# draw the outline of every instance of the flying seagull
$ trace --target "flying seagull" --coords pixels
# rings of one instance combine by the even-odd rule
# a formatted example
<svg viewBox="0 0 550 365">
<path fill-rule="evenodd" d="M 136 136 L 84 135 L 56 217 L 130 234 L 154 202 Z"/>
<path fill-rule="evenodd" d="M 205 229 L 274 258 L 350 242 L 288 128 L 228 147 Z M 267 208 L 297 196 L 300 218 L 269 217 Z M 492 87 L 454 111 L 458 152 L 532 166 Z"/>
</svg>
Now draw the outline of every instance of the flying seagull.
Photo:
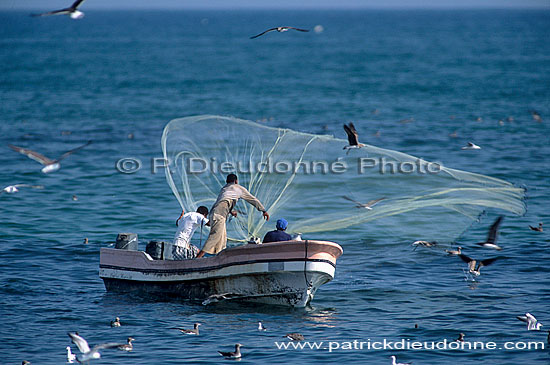
<svg viewBox="0 0 550 365">
<path fill-rule="evenodd" d="M 285 337 L 293 341 L 301 341 L 305 340 L 305 338 L 302 334 L 298 333 L 289 333 L 282 337 Z"/>
<path fill-rule="evenodd" d="M 226 352 L 218 351 L 220 354 L 226 358 L 231 359 L 240 359 L 241 357 L 240 347 L 244 346 L 238 342 L 235 346 L 235 351 L 233 352 Z"/>
<path fill-rule="evenodd" d="M 254 36 L 250 37 L 250 39 L 253 39 L 261 36 L 269 32 L 275 31 L 280 32 L 285 32 L 291 29 L 302 32 L 309 32 L 309 30 L 303 29 L 287 26 L 279 26 L 281 27 L 277 27 L 271 28 L 266 30 L 261 33 Z"/>
<path fill-rule="evenodd" d="M 527 330 L 532 331 L 534 330 L 539 331 L 541 326 L 544 326 L 531 314 L 526 312 L 525 316 L 517 316 L 516 318 L 521 321 L 527 323 Z"/>
<path fill-rule="evenodd" d="M 541 232 L 543 232 L 543 223 L 541 222 L 540 221 L 538 227 L 534 227 L 530 225 L 529 226 L 530 229 L 534 231 Z"/>
<path fill-rule="evenodd" d="M 408 365 L 412 364 L 411 362 L 407 363 L 397 363 L 396 358 L 394 355 L 390 356 L 391 360 L 392 358 L 392 365 Z"/>
<path fill-rule="evenodd" d="M 461 149 L 464 150 L 476 150 L 481 149 L 481 147 L 471 142 L 468 142 L 467 146 L 462 147 Z"/>
<path fill-rule="evenodd" d="M 421 241 L 416 241 L 411 244 L 416 247 L 414 249 L 415 251 L 418 247 L 419 246 L 427 247 L 428 248 L 435 247 L 438 243 L 435 241 L 425 241 L 419 240 Z"/>
<path fill-rule="evenodd" d="M 172 329 L 176 329 L 181 331 L 182 333 L 190 335 L 199 335 L 199 327 L 201 324 L 199 323 L 195 323 L 194 325 L 194 329 L 175 328 L 170 328 Z"/>
<path fill-rule="evenodd" d="M 71 347 L 69 346 L 66 347 L 67 353 L 67 362 L 70 363 L 74 363 L 74 362 L 76 359 L 76 355 L 71 352 Z"/>
<path fill-rule="evenodd" d="M 58 10 L 53 11 L 39 14 L 31 14 L 31 16 L 36 17 L 48 16 L 55 15 L 62 15 L 66 14 L 68 15 L 73 19 L 79 19 L 84 17 L 84 13 L 76 9 L 86 0 L 77 0 L 69 7 Z"/>
<path fill-rule="evenodd" d="M 497 237 L 498 233 L 498 229 L 501 222 L 502 222 L 503 216 L 499 216 L 492 225 L 489 230 L 488 236 L 486 241 L 477 243 L 476 244 L 481 246 L 483 247 L 490 248 L 498 250 L 501 250 L 502 248 L 496 244 Z"/>
<path fill-rule="evenodd" d="M 17 184 L 16 184 L 14 185 L 10 185 L 4 188 L 0 191 L 0 195 L 1 194 L 4 192 L 11 194 L 17 193 L 21 187 L 30 187 L 36 189 L 44 189 L 44 186 L 40 185 Z"/>
<path fill-rule="evenodd" d="M 111 327 L 120 327 L 121 325 L 119 317 L 116 317 L 115 320 L 111 321 L 110 324 Z M 87 237 L 84 242 L 87 243 Z"/>
<path fill-rule="evenodd" d="M 91 350 L 86 340 L 75 332 L 69 332 L 68 334 L 72 341 L 77 347 L 83 356 L 77 357 L 77 361 L 81 362 L 85 362 L 93 359 L 97 359 L 101 358 L 99 351 L 103 349 L 117 348 L 121 345 L 117 343 L 109 343 L 96 345 Z"/>
<path fill-rule="evenodd" d="M 40 170 L 45 173 L 55 172 L 61 168 L 60 161 L 67 157 L 73 153 L 87 146 L 93 142 L 90 140 L 85 144 L 66 152 L 57 159 L 55 160 L 50 159 L 39 153 L 34 151 L 9 144 L 8 146 L 15 151 L 20 153 L 40 163 L 45 166 Z"/>
<path fill-rule="evenodd" d="M 372 206 L 373 206 L 382 200 L 387 199 L 384 197 L 373 200 L 370 201 L 366 203 L 361 203 L 347 196 L 342 196 L 343 198 L 356 204 L 355 208 L 364 208 L 370 210 L 372 210 Z"/>
<path fill-rule="evenodd" d="M 480 261 L 478 261 L 467 256 L 463 254 L 458 255 L 464 262 L 468 263 L 469 274 L 470 273 L 476 276 L 480 276 L 480 269 L 485 266 L 487 266 L 491 264 L 496 261 L 500 257 L 497 257 Z M 476 266 L 477 263 L 477 268 Z"/>
<path fill-rule="evenodd" d="M 349 125 L 344 124 L 344 129 L 348 137 L 349 145 L 344 147 L 343 149 L 348 149 L 348 153 L 349 153 L 349 149 L 356 148 L 360 148 L 366 146 L 363 144 L 358 142 L 358 134 L 355 128 L 353 123 L 350 122 Z"/>
</svg>

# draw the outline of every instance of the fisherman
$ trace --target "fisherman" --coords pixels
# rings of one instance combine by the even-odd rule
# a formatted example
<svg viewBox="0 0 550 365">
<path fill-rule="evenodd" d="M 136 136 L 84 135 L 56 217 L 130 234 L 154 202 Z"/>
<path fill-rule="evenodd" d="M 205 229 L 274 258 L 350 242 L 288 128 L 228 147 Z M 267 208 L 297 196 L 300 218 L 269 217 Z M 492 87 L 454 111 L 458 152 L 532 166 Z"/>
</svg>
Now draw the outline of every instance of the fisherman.
<svg viewBox="0 0 550 365">
<path fill-rule="evenodd" d="M 200 249 L 190 243 L 191 238 L 198 227 L 201 227 L 201 231 L 203 225 L 209 225 L 209 221 L 207 218 L 209 212 L 207 207 L 203 206 L 199 206 L 196 212 L 182 213 L 176 222 L 178 229 L 175 236 L 172 254 L 174 260 L 182 260 L 195 258 Z M 182 219 L 180 223 L 178 223 L 180 219 Z"/>
<path fill-rule="evenodd" d="M 226 179 L 226 184 L 221 190 L 215 203 L 214 204 L 210 213 L 210 233 L 206 242 L 202 250 L 198 253 L 197 258 L 203 257 L 205 253 L 216 254 L 225 249 L 227 241 L 226 230 L 226 220 L 229 214 L 235 217 L 237 216 L 237 212 L 233 210 L 238 200 L 242 198 L 262 212 L 264 218 L 269 221 L 269 215 L 264 207 L 258 199 L 248 192 L 246 188 L 238 184 L 238 177 L 234 174 L 229 174 Z"/>
<path fill-rule="evenodd" d="M 287 241 L 292 240 L 292 236 L 285 232 L 285 231 L 288 226 L 288 222 L 283 218 L 276 221 L 276 230 L 268 232 L 263 239 L 263 243 L 276 242 Z"/>
</svg>

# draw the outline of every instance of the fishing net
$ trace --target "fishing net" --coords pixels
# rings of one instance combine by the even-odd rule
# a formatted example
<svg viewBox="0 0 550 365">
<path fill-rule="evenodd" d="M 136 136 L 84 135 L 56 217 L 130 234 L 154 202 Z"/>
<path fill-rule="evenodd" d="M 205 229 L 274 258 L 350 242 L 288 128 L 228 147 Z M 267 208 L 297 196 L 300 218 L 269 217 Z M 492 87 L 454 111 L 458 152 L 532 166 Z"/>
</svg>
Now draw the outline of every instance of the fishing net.
<svg viewBox="0 0 550 365">
<path fill-rule="evenodd" d="M 228 238 L 242 242 L 252 237 L 262 237 L 269 230 L 273 230 L 276 219 L 284 217 L 290 223 L 286 232 L 308 234 L 308 238 L 316 238 L 327 233 L 309 234 L 346 229 L 360 229 L 367 235 L 390 235 L 396 239 L 422 239 L 443 242 L 454 241 L 486 208 L 494 208 L 520 215 L 524 213 L 524 190 L 500 179 L 452 169 L 399 152 L 368 145 L 357 149 L 343 150 L 349 141 L 330 136 L 302 133 L 288 129 L 272 128 L 249 121 L 230 117 L 203 115 L 172 120 L 164 129 L 161 143 L 164 155 L 169 167 L 165 169 L 167 181 L 184 211 L 193 211 L 202 204 L 211 209 L 228 173 L 237 173 L 240 184 L 244 186 L 264 204 L 272 219 L 266 223 L 259 212 L 241 199 L 236 206 L 238 217 L 227 222 Z M 384 198 L 369 209 L 360 205 L 379 198 Z"/>
</svg>

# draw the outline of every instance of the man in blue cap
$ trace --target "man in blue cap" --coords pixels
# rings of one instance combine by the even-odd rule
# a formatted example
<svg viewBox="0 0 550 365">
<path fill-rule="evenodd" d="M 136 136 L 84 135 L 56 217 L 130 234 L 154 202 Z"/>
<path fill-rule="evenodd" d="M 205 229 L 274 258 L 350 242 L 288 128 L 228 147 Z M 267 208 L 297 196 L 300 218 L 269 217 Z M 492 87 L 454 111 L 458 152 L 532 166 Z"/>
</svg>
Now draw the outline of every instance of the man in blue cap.
<svg viewBox="0 0 550 365">
<path fill-rule="evenodd" d="M 288 225 L 288 222 L 283 218 L 280 219 L 276 221 L 276 230 L 268 232 L 265 236 L 262 243 L 277 242 L 284 241 L 288 241 L 292 239 L 290 235 L 287 233 L 285 231 Z"/>
</svg>

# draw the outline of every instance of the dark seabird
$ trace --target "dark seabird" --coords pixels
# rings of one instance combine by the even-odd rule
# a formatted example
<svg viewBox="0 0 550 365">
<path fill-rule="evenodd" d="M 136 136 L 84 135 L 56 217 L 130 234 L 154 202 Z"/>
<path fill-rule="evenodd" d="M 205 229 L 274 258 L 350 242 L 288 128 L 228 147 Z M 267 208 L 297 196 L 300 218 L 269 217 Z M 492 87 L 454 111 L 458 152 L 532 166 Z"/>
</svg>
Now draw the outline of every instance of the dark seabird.
<svg viewBox="0 0 550 365">
<path fill-rule="evenodd" d="M 78 333 L 69 332 L 68 334 L 72 341 L 77 347 L 82 354 L 81 356 L 76 359 L 80 362 L 85 362 L 93 359 L 97 359 L 101 358 L 99 351 L 103 349 L 117 348 L 121 344 L 115 343 L 109 343 L 96 345 L 91 350 L 86 340 L 82 337 L 78 335 Z"/>
<path fill-rule="evenodd" d="M 31 16 L 36 17 L 48 16 L 55 15 L 62 15 L 66 14 L 68 15 L 73 19 L 79 19 L 84 17 L 84 13 L 78 10 L 78 7 L 86 0 L 77 0 L 69 7 L 58 10 L 53 11 L 39 14 L 31 14 Z"/>
<path fill-rule="evenodd" d="M 309 32 L 309 30 L 303 29 L 287 26 L 280 26 L 282 27 L 277 27 L 271 28 L 266 30 L 261 33 L 254 36 L 250 37 L 250 39 L 253 39 L 261 36 L 269 32 L 275 31 L 280 32 L 285 32 L 291 29 L 302 32 Z"/>
<path fill-rule="evenodd" d="M 72 195 L 72 199 L 73 201 L 77 201 L 78 199 L 79 198 L 75 195 Z"/>
<path fill-rule="evenodd" d="M 118 344 L 117 348 L 122 351 L 132 351 L 133 349 L 132 341 L 135 341 L 135 339 L 131 337 L 128 337 L 127 339 L 127 343 L 125 344 Z"/>
<path fill-rule="evenodd" d="M 89 242 L 88 238 L 84 238 L 83 242 L 84 244 L 88 244 Z"/>
<path fill-rule="evenodd" d="M 31 362 L 24 360 L 22 361 L 22 365 L 31 365 Z"/>
<path fill-rule="evenodd" d="M 467 146 L 462 147 L 461 149 L 464 150 L 477 150 L 481 149 L 481 147 L 471 142 L 468 142 Z"/>
<path fill-rule="evenodd" d="M 120 327 L 121 325 L 119 317 L 116 317 L 115 320 L 111 321 L 110 324 L 111 327 Z M 86 238 L 85 237 L 84 243 L 87 244 L 88 239 Z"/>
<path fill-rule="evenodd" d="M 464 342 L 464 338 L 465 334 L 463 333 L 459 333 L 459 334 L 458 338 L 454 341 L 459 342 Z"/>
<path fill-rule="evenodd" d="M 517 316 L 516 318 L 521 321 L 527 323 L 527 330 L 532 331 L 540 331 L 540 327 L 544 326 L 531 314 L 526 312 L 525 316 Z"/>
<path fill-rule="evenodd" d="M 305 340 L 305 338 L 302 334 L 296 333 L 289 333 L 282 337 L 285 337 L 293 341 L 301 341 Z"/>
<path fill-rule="evenodd" d="M 394 355 L 391 355 L 390 357 L 392 360 L 392 365 L 408 365 L 412 364 L 412 362 L 406 363 L 397 363 L 396 358 Z"/>
<path fill-rule="evenodd" d="M 44 173 L 48 173 L 53 172 L 59 170 L 61 166 L 59 162 L 67 157 L 73 153 L 87 146 L 93 142 L 90 140 L 85 144 L 66 152 L 57 159 L 55 160 L 50 159 L 39 153 L 31 150 L 19 147 L 9 144 L 8 146 L 15 151 L 20 153 L 40 163 L 45 166 L 40 170 Z"/>
<path fill-rule="evenodd" d="M 467 256 L 463 254 L 458 255 L 464 262 L 468 263 L 469 274 L 470 273 L 476 276 L 480 276 L 480 269 L 485 266 L 487 266 L 499 259 L 499 257 L 483 260 L 478 262 L 478 261 Z M 476 266 L 477 263 L 477 268 Z"/>
<path fill-rule="evenodd" d="M 543 232 L 543 223 L 541 222 L 539 222 L 539 226 L 538 227 L 534 227 L 530 225 L 529 226 L 530 229 L 534 231 L 541 232 Z"/>
<path fill-rule="evenodd" d="M 384 197 L 373 200 L 370 201 L 366 203 L 362 203 L 355 200 L 347 196 L 342 196 L 343 198 L 356 204 L 355 208 L 362 208 L 370 210 L 372 210 L 372 206 L 373 206 L 382 200 L 387 199 Z"/>
<path fill-rule="evenodd" d="M 413 122 L 416 119 L 412 118 L 407 118 L 399 120 L 400 125 L 401 124 L 405 124 Z"/>
<path fill-rule="evenodd" d="M 182 333 L 190 335 L 199 335 L 199 326 L 202 324 L 198 323 L 194 323 L 194 329 L 176 328 L 170 328 L 172 329 L 176 329 L 181 331 Z"/>
<path fill-rule="evenodd" d="M 499 226 L 503 219 L 503 216 L 499 216 L 492 225 L 489 230 L 488 236 L 486 241 L 477 243 L 476 244 L 486 248 L 490 248 L 498 250 L 501 250 L 502 248 L 496 244 Z"/>
<path fill-rule="evenodd" d="M 435 241 L 425 241 L 419 240 L 421 241 L 416 241 L 411 244 L 416 247 L 413 249 L 416 250 L 418 246 L 421 246 L 429 248 L 437 246 L 438 243 Z"/>
<path fill-rule="evenodd" d="M 218 351 L 220 355 L 224 356 L 225 358 L 232 359 L 237 359 L 241 358 L 241 354 L 240 349 L 243 345 L 239 343 L 238 342 L 235 346 L 235 351 L 233 352 L 226 352 Z"/>
<path fill-rule="evenodd" d="M 355 128 L 353 123 L 350 122 L 349 125 L 344 124 L 344 129 L 348 137 L 349 145 L 344 147 L 343 149 L 348 149 L 348 153 L 349 153 L 349 149 L 356 148 L 360 148 L 365 146 L 365 145 L 358 142 L 358 134 Z"/>
<path fill-rule="evenodd" d="M 462 247 L 458 246 L 457 249 L 458 250 L 445 250 L 448 254 L 449 255 L 460 255 L 461 253 Z"/>
<path fill-rule="evenodd" d="M 11 185 L 7 186 L 0 191 L 0 195 L 1 194 L 5 192 L 9 194 L 13 194 L 18 192 L 20 187 L 28 187 L 36 189 L 44 189 L 44 186 L 40 185 L 19 184 L 14 184 L 16 185 Z"/>
</svg>

